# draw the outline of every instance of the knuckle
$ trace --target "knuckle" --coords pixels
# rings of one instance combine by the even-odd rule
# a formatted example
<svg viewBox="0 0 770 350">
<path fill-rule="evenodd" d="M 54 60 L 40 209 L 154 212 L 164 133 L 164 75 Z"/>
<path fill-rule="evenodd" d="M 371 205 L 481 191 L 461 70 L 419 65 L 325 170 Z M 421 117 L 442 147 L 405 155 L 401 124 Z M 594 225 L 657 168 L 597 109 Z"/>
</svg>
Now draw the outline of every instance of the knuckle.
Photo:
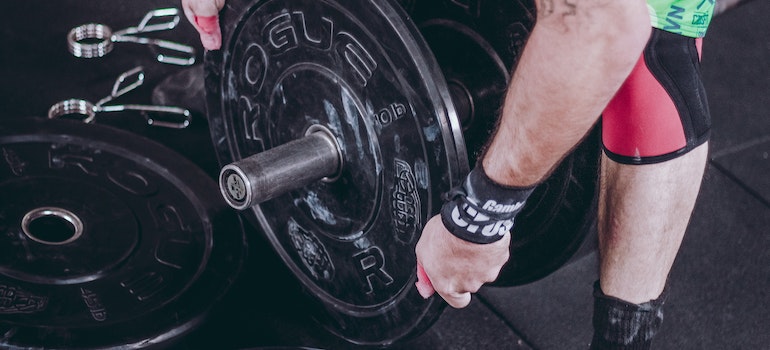
<svg viewBox="0 0 770 350">
<path fill-rule="evenodd" d="M 471 297 L 470 293 L 456 293 L 452 295 L 447 295 L 444 299 L 448 304 L 454 308 L 463 308 L 467 306 L 470 302 Z"/>
<path fill-rule="evenodd" d="M 446 296 L 451 297 L 456 294 L 456 291 L 455 291 L 444 284 L 442 284 L 438 285 L 434 284 L 434 290 L 439 294 L 443 296 L 441 297 Z"/>
<path fill-rule="evenodd" d="M 494 269 L 496 270 L 489 271 L 486 273 L 484 282 L 492 282 L 496 280 L 498 278 L 501 271 L 500 269 Z"/>
</svg>

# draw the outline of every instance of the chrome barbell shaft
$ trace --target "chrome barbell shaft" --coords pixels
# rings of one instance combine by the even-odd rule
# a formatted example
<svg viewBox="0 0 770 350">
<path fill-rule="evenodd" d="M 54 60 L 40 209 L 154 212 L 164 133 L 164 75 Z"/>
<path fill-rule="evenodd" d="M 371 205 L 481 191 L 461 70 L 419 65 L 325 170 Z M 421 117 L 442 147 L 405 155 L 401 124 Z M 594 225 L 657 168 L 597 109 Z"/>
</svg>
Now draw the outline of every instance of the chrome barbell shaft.
<svg viewBox="0 0 770 350">
<path fill-rule="evenodd" d="M 243 210 L 258 204 L 325 178 L 333 178 L 339 173 L 342 166 L 342 159 L 339 147 L 331 133 L 325 130 L 324 131 L 310 132 L 304 137 L 248 157 L 224 166 L 220 173 L 219 179 L 220 191 L 229 205 L 236 209 Z"/>
</svg>

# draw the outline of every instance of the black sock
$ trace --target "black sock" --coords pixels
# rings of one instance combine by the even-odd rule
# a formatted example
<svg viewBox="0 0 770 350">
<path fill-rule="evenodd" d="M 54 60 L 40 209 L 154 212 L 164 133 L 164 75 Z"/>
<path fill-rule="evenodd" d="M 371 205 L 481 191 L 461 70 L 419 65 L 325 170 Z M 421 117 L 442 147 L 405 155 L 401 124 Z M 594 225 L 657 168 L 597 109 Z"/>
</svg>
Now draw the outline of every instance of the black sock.
<svg viewBox="0 0 770 350">
<path fill-rule="evenodd" d="M 663 319 L 662 307 L 665 301 L 666 294 L 665 290 L 658 299 L 640 304 L 633 304 L 604 294 L 601 289 L 598 280 L 594 287 L 594 311 L 593 320 L 594 334 L 591 346 L 591 350 L 646 350 L 650 348 L 654 336 L 661 326 Z"/>
</svg>

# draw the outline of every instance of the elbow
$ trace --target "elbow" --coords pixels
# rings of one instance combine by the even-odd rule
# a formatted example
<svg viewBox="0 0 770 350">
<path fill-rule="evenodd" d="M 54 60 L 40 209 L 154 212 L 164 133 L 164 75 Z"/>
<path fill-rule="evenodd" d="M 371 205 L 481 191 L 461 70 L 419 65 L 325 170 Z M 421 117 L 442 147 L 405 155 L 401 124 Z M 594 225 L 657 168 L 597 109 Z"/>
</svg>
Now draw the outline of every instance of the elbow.
<svg viewBox="0 0 770 350">
<path fill-rule="evenodd" d="M 632 65 L 638 60 L 648 41 L 652 31 L 649 12 L 647 8 L 646 1 L 633 1 L 634 4 L 626 7 L 618 18 L 611 19 L 618 30 L 619 35 L 616 35 L 610 39 L 617 48 L 616 49 L 626 53 Z"/>
<path fill-rule="evenodd" d="M 607 57 L 612 59 L 605 64 L 612 65 L 619 69 L 630 71 L 639 59 L 649 39 L 652 31 L 648 9 L 645 1 L 633 1 L 631 5 L 628 1 L 623 1 L 621 7 L 616 4 L 607 11 L 612 11 L 612 15 L 603 16 L 603 28 L 613 28 L 595 33 L 596 39 L 602 42 Z"/>
<path fill-rule="evenodd" d="M 630 70 L 639 58 L 649 38 L 651 31 L 651 27 L 649 11 L 645 0 L 608 1 L 602 0 L 577 0 L 572 3 L 562 2 L 542 2 L 550 6 L 538 5 L 537 27 L 552 37 L 558 37 L 575 47 L 576 52 L 584 52 L 586 59 L 597 59 L 607 68 L 613 67 Z"/>
</svg>

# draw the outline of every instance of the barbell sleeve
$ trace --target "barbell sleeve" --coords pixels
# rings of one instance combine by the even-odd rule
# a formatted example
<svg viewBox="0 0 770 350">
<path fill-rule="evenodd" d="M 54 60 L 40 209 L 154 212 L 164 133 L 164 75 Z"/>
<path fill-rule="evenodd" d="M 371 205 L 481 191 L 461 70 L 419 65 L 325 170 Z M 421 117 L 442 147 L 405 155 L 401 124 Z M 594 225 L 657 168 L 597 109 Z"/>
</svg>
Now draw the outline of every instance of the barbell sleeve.
<svg viewBox="0 0 770 350">
<path fill-rule="evenodd" d="M 224 166 L 220 173 L 219 180 L 220 190 L 227 203 L 234 208 L 240 210 L 246 209 L 291 191 L 321 180 L 335 177 L 342 167 L 342 159 L 340 149 L 330 132 L 323 130 L 310 132 L 304 137 L 253 155 Z"/>
</svg>

